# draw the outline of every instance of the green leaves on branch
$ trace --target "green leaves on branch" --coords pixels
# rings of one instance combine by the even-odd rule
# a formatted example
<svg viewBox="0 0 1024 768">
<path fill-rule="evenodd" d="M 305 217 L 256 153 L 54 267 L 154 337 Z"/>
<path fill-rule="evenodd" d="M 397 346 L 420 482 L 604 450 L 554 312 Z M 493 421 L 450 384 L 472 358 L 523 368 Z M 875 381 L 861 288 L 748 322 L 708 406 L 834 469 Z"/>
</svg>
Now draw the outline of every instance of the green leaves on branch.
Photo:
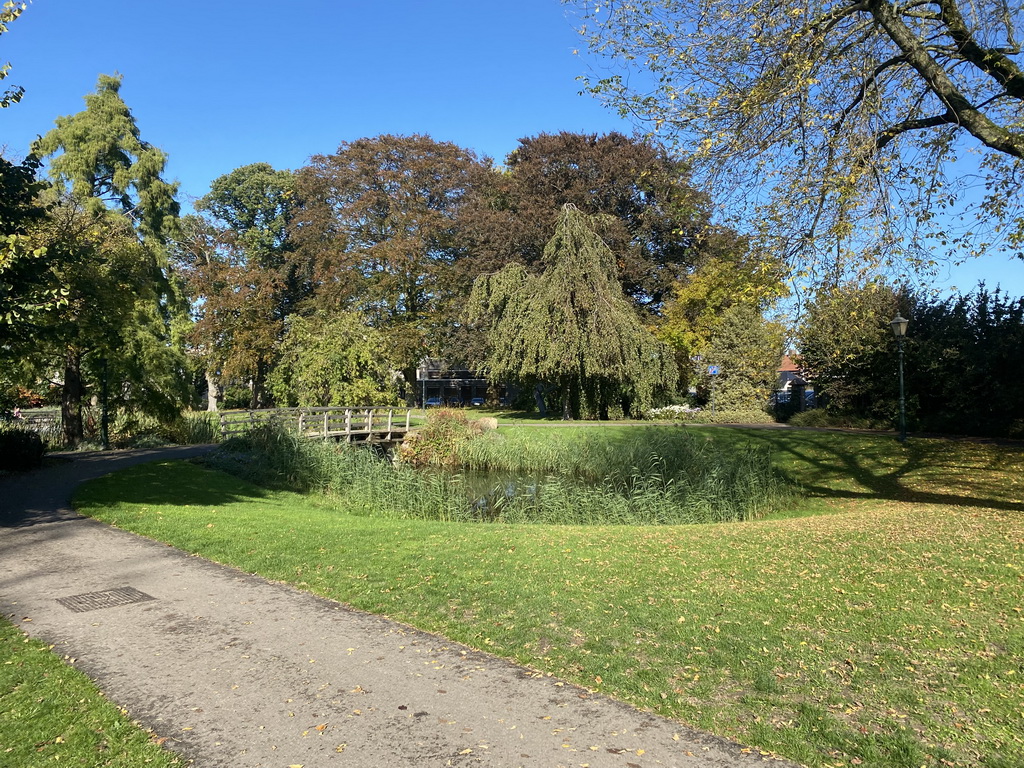
<svg viewBox="0 0 1024 768">
<path fill-rule="evenodd" d="M 132 218 L 143 237 L 153 237 L 163 241 L 174 229 L 180 206 L 176 202 L 177 185 L 161 178 L 167 160 L 163 152 L 142 140 L 132 113 L 119 94 L 122 76 L 100 75 L 96 92 L 85 97 L 86 109 L 74 115 L 56 118 L 56 127 L 36 142 L 32 150 L 37 155 L 50 157 L 49 172 L 59 192 L 71 195 L 81 204 L 94 211 L 111 206 Z"/>
<path fill-rule="evenodd" d="M 283 405 L 314 406 L 396 405 L 399 401 L 393 363 L 382 351 L 387 348 L 380 332 L 367 326 L 360 314 L 349 312 L 330 313 L 319 313 L 310 317 L 292 317 L 283 342 L 280 361 L 271 374 L 269 383 L 276 402 Z"/>
<path fill-rule="evenodd" d="M 19 17 L 26 7 L 25 3 L 14 2 L 10 0 L 6 0 L 0 10 L 0 36 L 8 31 L 8 25 Z M 0 93 L 0 108 L 6 108 L 20 101 L 24 93 L 24 87 L 14 86 Z M 0 81 L 6 80 L 11 68 L 10 63 L 0 64 Z"/>
</svg>

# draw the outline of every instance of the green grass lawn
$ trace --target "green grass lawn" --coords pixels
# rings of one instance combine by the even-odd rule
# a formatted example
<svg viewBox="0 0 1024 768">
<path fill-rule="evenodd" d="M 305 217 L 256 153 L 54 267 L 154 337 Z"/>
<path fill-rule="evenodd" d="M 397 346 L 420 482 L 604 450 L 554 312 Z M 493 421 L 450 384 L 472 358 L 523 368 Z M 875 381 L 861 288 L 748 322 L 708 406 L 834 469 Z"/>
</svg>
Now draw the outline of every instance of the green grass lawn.
<svg viewBox="0 0 1024 768">
<path fill-rule="evenodd" d="M 809 494 L 792 517 L 712 526 L 632 527 L 517 526 L 388 520 L 350 515 L 331 499 L 264 490 L 205 468 L 183 463 L 144 465 L 89 484 L 76 499 L 83 513 L 216 560 L 433 631 L 693 725 L 813 766 L 1020 766 L 1024 752 L 1024 560 L 1024 501 L 1021 486 L 1024 453 L 1001 446 L 919 439 L 902 446 L 890 437 L 782 430 L 709 429 L 700 433 L 717 440 L 769 443 L 779 468 Z"/>
<path fill-rule="evenodd" d="M 183 765 L 182 761 L 161 747 L 101 694 L 86 676 L 51 653 L 48 646 L 28 638 L 9 622 L 0 619 L 0 765 L 12 768 L 30 768 L 53 765 L 86 766 L 90 768 L 137 768 L 144 765 L 157 768 Z"/>
</svg>

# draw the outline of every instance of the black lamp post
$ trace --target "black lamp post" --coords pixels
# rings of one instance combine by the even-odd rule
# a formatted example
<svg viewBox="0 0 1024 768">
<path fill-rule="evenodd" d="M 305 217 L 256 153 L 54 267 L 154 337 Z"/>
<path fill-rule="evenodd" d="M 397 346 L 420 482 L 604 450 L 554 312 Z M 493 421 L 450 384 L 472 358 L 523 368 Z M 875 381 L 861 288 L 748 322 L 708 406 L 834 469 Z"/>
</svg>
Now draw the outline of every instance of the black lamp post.
<svg viewBox="0 0 1024 768">
<path fill-rule="evenodd" d="M 897 341 L 899 365 L 899 425 L 900 429 L 899 442 L 906 442 L 906 425 L 904 379 L 904 356 L 903 343 L 909 321 L 898 314 L 890 324 Z"/>
</svg>

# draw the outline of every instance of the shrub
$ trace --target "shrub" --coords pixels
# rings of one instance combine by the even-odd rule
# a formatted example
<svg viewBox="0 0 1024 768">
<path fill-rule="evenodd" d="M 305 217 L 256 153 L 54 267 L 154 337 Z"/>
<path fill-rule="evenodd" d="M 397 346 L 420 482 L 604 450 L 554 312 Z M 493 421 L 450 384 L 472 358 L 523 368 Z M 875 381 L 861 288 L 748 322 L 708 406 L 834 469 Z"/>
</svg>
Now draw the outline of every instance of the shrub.
<svg viewBox="0 0 1024 768">
<path fill-rule="evenodd" d="M 847 428 L 885 430 L 891 428 L 891 424 L 886 421 L 855 414 L 849 411 L 835 410 L 827 408 L 815 408 L 793 415 L 788 423 L 793 426 L 824 428 Z"/>
<path fill-rule="evenodd" d="M 22 471 L 32 469 L 41 466 L 44 453 L 43 441 L 40 435 L 33 430 L 18 426 L 11 425 L 0 427 L 0 470 Z"/>
<path fill-rule="evenodd" d="M 750 424 L 771 423 L 775 421 L 774 417 L 766 411 L 758 409 L 742 410 L 712 410 L 708 408 L 693 407 L 686 405 L 671 405 L 649 410 L 646 415 L 648 419 L 664 421 L 676 421 L 685 423 L 704 424 Z"/>
<path fill-rule="evenodd" d="M 215 443 L 219 441 L 219 421 L 215 413 L 205 412 L 186 412 L 177 420 L 163 429 L 164 437 L 171 442 L 182 445 L 193 445 Z"/>
<path fill-rule="evenodd" d="M 483 432 L 484 426 L 476 421 L 470 420 L 464 411 L 456 409 L 442 408 L 428 412 L 426 424 L 414 433 L 408 436 L 401 446 L 399 452 L 400 460 L 413 466 L 451 466 L 456 460 L 459 448 L 465 443 Z"/>
</svg>

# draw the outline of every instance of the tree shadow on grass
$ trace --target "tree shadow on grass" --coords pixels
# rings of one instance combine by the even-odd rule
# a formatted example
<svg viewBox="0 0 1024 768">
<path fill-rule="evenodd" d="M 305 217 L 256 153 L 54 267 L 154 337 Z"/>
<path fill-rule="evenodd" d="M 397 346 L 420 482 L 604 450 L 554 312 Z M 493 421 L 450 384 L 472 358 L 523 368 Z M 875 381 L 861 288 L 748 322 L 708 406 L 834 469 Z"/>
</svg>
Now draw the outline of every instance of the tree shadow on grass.
<svg viewBox="0 0 1024 768">
<path fill-rule="evenodd" d="M 97 497 L 109 502 L 142 505 L 161 505 L 215 507 L 233 502 L 265 499 L 271 495 L 271 491 L 224 472 L 187 462 L 153 462 L 132 467 L 96 480 L 81 489 L 74 497 L 75 505 L 87 508 Z"/>
<path fill-rule="evenodd" d="M 78 454 L 66 454 L 42 469 L 13 475 L 0 479 L 0 528 L 18 528 L 77 520 L 79 516 L 69 501 L 74 494 L 77 499 L 89 499 L 90 485 L 79 489 L 83 482 L 93 481 L 111 489 L 107 499 L 140 503 L 195 504 L 223 504 L 232 499 L 265 497 L 268 491 L 224 474 L 193 467 L 191 472 L 178 471 L 170 474 L 157 468 L 174 465 L 168 461 L 191 458 L 209 450 L 210 446 L 200 447 L 187 446 L 175 448 L 122 452 L 93 452 Z"/>
<path fill-rule="evenodd" d="M 716 433 L 715 439 L 765 446 L 773 452 L 774 463 L 782 475 L 810 496 L 838 499 L 881 499 L 922 504 L 938 504 L 1024 512 L 1020 489 L 1014 489 L 1013 481 L 1024 468 L 1024 446 L 988 444 L 957 440 L 912 438 L 902 445 L 892 436 L 803 430 L 766 430 L 732 428 Z"/>
</svg>

